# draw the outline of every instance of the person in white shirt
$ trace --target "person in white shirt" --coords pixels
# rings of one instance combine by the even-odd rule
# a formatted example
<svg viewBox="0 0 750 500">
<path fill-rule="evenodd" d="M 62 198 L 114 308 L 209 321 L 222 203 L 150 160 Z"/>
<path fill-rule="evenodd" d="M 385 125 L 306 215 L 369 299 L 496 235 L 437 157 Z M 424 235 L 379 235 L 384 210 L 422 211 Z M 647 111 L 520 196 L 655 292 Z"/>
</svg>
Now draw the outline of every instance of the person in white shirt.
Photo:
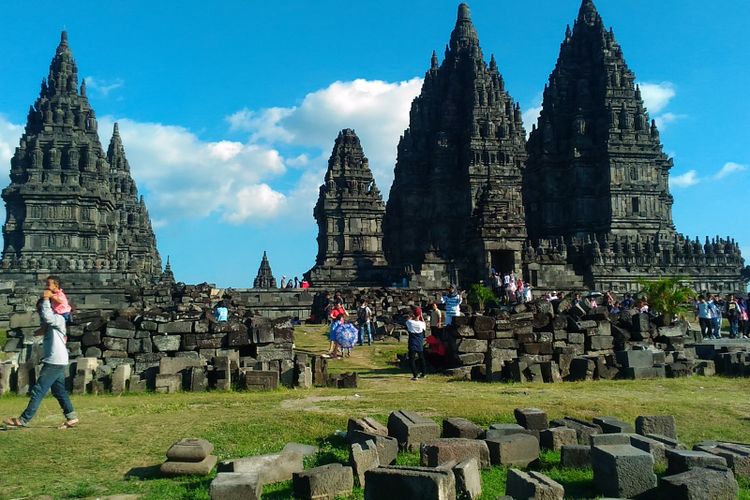
<svg viewBox="0 0 750 500">
<path fill-rule="evenodd" d="M 406 323 L 406 327 L 409 334 L 408 343 L 409 357 L 413 376 L 412 380 L 415 381 L 420 378 L 424 378 L 426 374 L 426 363 L 424 355 L 424 348 L 426 325 L 424 321 L 416 320 L 413 311 L 408 316 Z M 419 375 L 417 369 L 417 357 L 420 361 L 420 370 Z"/>
<path fill-rule="evenodd" d="M 68 366 L 69 358 L 67 347 L 66 322 L 64 317 L 53 312 L 50 302 L 52 291 L 45 290 L 37 305 L 42 322 L 44 339 L 43 340 L 43 349 L 42 368 L 35 384 L 30 391 L 31 398 L 26 408 L 19 418 L 8 418 L 3 422 L 9 427 L 26 427 L 38 410 L 43 398 L 50 390 L 61 406 L 66 420 L 59 428 L 64 429 L 75 427 L 79 422 L 78 417 L 65 387 L 65 377 Z"/>
</svg>

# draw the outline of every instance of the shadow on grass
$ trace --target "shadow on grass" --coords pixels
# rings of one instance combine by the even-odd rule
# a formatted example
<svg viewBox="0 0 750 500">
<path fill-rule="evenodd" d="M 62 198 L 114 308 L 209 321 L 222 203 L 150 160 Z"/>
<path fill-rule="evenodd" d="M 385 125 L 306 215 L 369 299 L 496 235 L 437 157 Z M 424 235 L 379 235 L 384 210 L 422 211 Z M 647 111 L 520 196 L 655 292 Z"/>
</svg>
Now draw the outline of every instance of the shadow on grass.
<svg viewBox="0 0 750 500">
<path fill-rule="evenodd" d="M 125 475 L 125 479 L 136 480 L 145 480 L 158 479 L 162 478 L 160 471 L 160 464 L 157 465 L 131 468 Z"/>
</svg>

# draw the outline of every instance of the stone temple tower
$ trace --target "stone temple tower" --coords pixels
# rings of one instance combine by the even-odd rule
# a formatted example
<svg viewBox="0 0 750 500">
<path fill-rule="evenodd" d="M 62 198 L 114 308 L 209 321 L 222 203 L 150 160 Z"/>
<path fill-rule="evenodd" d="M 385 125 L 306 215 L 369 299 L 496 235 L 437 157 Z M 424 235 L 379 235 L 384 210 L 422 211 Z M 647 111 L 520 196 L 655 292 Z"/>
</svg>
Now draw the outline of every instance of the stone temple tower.
<svg viewBox="0 0 750 500">
<path fill-rule="evenodd" d="M 264 251 L 262 259 L 255 280 L 254 278 L 253 288 L 258 289 L 273 289 L 277 288 L 277 284 L 270 266 L 266 251 Z"/>
<path fill-rule="evenodd" d="M 320 194 L 313 213 L 318 224 L 318 252 L 315 266 L 306 274 L 313 286 L 337 286 L 342 285 L 357 286 L 380 285 L 384 283 L 384 272 L 386 265 L 382 245 L 382 223 L 385 207 L 359 140 L 354 130 L 344 129 L 337 136 L 329 162 L 324 184 L 320 186 Z"/>
<path fill-rule="evenodd" d="M 387 258 L 392 266 L 424 274 L 423 264 L 428 261 L 433 265 L 436 259 L 443 261 L 446 272 L 442 278 L 435 272 L 434 280 L 443 281 L 457 278 L 451 268 L 458 268 L 461 281 L 480 279 L 493 267 L 509 270 L 519 267 L 525 232 L 521 193 L 522 173 L 526 156 L 521 110 L 508 93 L 494 57 L 486 64 L 468 6 L 460 4 L 457 19 L 441 64 L 433 52 L 431 67 L 426 73 L 421 94 L 412 103 L 409 126 L 398 144 L 398 157 L 384 224 L 384 242 Z M 506 232 L 494 231 L 491 241 L 473 230 L 490 219 L 502 225 L 507 224 L 514 228 Z M 493 201 L 492 217 L 481 215 L 471 221 L 485 189 L 493 189 L 492 195 L 484 198 L 486 202 Z M 466 245 L 473 238 L 479 245 Z"/>
<path fill-rule="evenodd" d="M 664 154 L 656 124 L 650 120 L 633 73 L 628 67 L 612 30 L 607 30 L 592 1 L 583 0 L 573 29 L 567 28 L 556 66 L 544 90 L 543 107 L 537 126 L 532 130 L 528 144 L 529 157 L 525 174 L 525 200 L 529 234 L 532 239 L 606 234 L 625 236 L 661 235 L 662 240 L 673 240 L 672 199 L 668 187 L 668 175 L 673 162 Z"/>
<path fill-rule="evenodd" d="M 25 131 L 11 160 L 10 183 L 2 192 L 7 214 L 3 229 L 4 243 L 1 266 L 4 273 L 70 273 L 76 277 L 67 280 L 94 283 L 126 283 L 135 279 L 153 281 L 161 274 L 161 264 L 145 206 L 137 194 L 116 130 L 108 159 L 100 144 L 95 113 L 87 99 L 85 80 L 78 88 L 78 70 L 68 43 L 67 33 L 63 32 L 47 77 L 42 81 L 40 95 L 29 111 Z"/>
<path fill-rule="evenodd" d="M 110 189 L 115 202 L 115 226 L 117 231 L 116 238 L 116 257 L 119 262 L 134 262 L 146 275 L 158 275 L 161 271 L 161 260 L 156 247 L 156 241 L 148 211 L 142 195 L 139 197 L 136 185 L 130 173 L 130 168 L 119 132 L 118 124 L 116 122 L 107 153 L 107 159 L 110 166 Z"/>
</svg>

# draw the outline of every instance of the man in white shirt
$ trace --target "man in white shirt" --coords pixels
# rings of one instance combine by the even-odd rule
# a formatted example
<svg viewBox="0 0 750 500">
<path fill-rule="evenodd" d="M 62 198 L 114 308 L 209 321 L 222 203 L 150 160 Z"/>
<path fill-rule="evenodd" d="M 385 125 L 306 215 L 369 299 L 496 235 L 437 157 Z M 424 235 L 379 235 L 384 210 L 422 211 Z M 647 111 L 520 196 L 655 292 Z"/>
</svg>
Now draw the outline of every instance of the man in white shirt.
<svg viewBox="0 0 750 500">
<path fill-rule="evenodd" d="M 425 322 L 415 319 L 414 313 L 410 313 L 406 322 L 406 327 L 409 334 L 408 342 L 409 356 L 413 376 L 412 380 L 415 381 L 420 378 L 424 378 L 426 373 L 426 363 L 424 355 L 424 347 L 426 326 Z M 418 375 L 417 366 L 417 357 L 420 361 L 420 372 Z"/>
</svg>

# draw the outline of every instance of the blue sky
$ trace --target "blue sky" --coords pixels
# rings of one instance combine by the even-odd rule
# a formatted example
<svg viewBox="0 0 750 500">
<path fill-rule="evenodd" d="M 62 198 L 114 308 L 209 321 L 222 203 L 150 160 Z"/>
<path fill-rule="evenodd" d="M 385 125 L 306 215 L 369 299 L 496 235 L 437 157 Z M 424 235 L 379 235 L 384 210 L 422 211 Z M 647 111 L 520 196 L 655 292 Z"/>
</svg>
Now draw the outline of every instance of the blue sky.
<svg viewBox="0 0 750 500">
<path fill-rule="evenodd" d="M 317 230 L 311 212 L 337 130 L 351 126 L 357 130 L 382 192 L 388 195 L 399 134 L 407 125 L 410 100 L 417 94 L 433 48 L 440 57 L 454 25 L 457 3 L 444 1 L 215 1 L 82 1 L 66 4 L 44 0 L 33 2 L 3 2 L 4 29 L 0 33 L 0 162 L 9 170 L 8 158 L 19 141 L 28 106 L 34 102 L 63 28 L 67 29 L 81 77 L 87 77 L 90 99 L 100 120 L 100 132 L 105 149 L 114 119 L 118 120 L 131 167 L 152 214 L 162 257 L 171 256 L 176 278 L 189 282 L 210 281 L 221 286 L 250 287 L 265 249 L 277 277 L 300 275 L 314 264 Z M 718 3 L 693 0 L 600 0 L 595 2 L 607 25 L 613 27 L 630 67 L 643 84 L 651 115 L 660 122 L 665 150 L 675 158 L 672 191 L 675 198 L 674 217 L 679 230 L 689 235 L 733 235 L 750 256 L 750 229 L 745 202 L 750 162 L 747 86 L 750 43 L 745 33 L 750 1 L 728 0 Z M 470 2 L 484 54 L 495 54 L 511 95 L 521 104 L 527 123 L 533 122 L 542 89 L 554 65 L 565 28 L 576 16 L 580 0 L 537 0 L 532 4 L 519 0 Z"/>
</svg>

